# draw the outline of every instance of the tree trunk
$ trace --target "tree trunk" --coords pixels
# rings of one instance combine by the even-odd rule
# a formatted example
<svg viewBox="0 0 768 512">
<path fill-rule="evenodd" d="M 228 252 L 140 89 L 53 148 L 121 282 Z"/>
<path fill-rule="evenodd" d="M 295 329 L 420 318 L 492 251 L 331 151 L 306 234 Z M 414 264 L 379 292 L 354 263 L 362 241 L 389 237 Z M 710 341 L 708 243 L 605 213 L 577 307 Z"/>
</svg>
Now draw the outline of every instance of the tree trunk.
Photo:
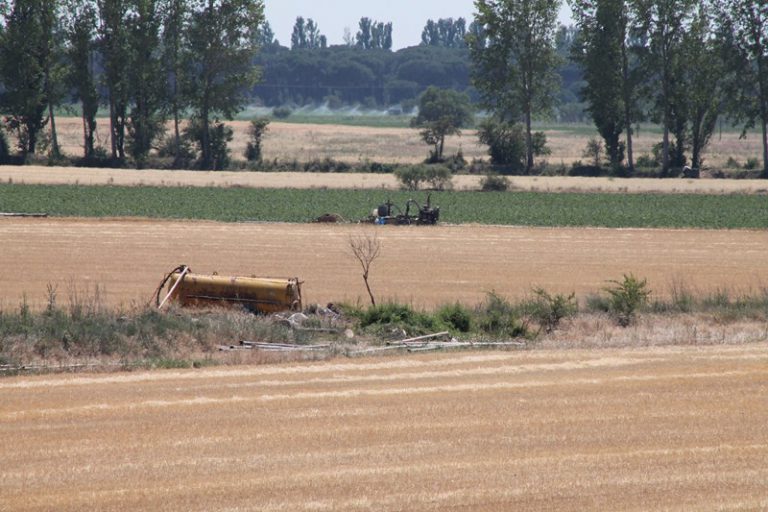
<svg viewBox="0 0 768 512">
<path fill-rule="evenodd" d="M 664 120 L 664 126 L 662 148 L 662 174 L 665 178 L 668 174 L 670 166 L 670 139 L 669 137 L 670 133 L 669 128 L 667 123 L 668 119 L 666 112 L 665 111 Z"/>
<path fill-rule="evenodd" d="M 115 135 L 116 131 L 115 122 L 116 124 L 116 118 L 114 100 L 110 94 L 110 132 L 111 152 L 111 156 L 113 160 L 117 160 L 117 144 Z"/>
<path fill-rule="evenodd" d="M 763 176 L 761 177 L 768 179 L 768 137 L 765 114 L 761 122 L 762 130 L 763 156 Z"/>
<path fill-rule="evenodd" d="M 766 86 L 766 80 L 768 80 L 765 76 L 766 71 L 765 66 L 766 64 L 764 58 L 758 56 L 757 60 L 759 80 L 759 96 L 762 134 L 763 154 L 763 168 L 762 177 L 768 180 L 768 136 L 766 124 L 768 121 L 768 86 Z"/>
<path fill-rule="evenodd" d="M 88 137 L 87 122 L 85 113 L 83 113 L 81 117 L 83 126 L 83 131 L 84 157 L 86 160 L 90 156 L 89 153 Z"/>
<path fill-rule="evenodd" d="M 527 155 L 526 162 L 526 174 L 530 174 L 533 168 L 534 162 L 533 149 L 532 132 L 532 128 L 531 113 L 528 107 L 525 114 L 526 132 L 526 151 Z"/>
<path fill-rule="evenodd" d="M 626 37 L 624 37 L 621 44 L 622 60 L 623 89 L 624 109 L 626 132 L 626 138 L 627 142 L 626 147 L 627 154 L 628 172 L 630 175 L 634 174 L 633 143 L 633 135 L 631 111 L 632 103 L 631 87 L 629 73 L 629 66 L 626 42 Z"/>
<path fill-rule="evenodd" d="M 49 115 L 51 135 L 51 154 L 54 158 L 58 158 L 60 155 L 60 150 L 58 142 L 57 133 L 55 122 L 54 110 L 51 102 L 49 101 L 48 108 L 49 106 Z"/>
<path fill-rule="evenodd" d="M 369 285 L 368 278 L 368 272 L 363 275 L 364 282 L 368 293 L 372 304 L 375 308 L 376 305 L 375 301 L 374 296 Z"/>
</svg>

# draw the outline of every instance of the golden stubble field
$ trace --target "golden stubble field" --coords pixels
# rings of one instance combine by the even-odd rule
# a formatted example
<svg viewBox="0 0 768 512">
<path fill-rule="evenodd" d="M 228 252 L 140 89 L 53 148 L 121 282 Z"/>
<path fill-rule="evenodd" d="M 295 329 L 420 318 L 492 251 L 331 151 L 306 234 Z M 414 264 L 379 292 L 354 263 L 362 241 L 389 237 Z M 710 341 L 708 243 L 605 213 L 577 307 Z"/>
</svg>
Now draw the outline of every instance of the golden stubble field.
<svg viewBox="0 0 768 512">
<path fill-rule="evenodd" d="M 314 159 L 330 158 L 351 163 L 369 161 L 392 163 L 415 163 L 423 161 L 427 157 L 429 148 L 422 142 L 416 129 L 404 128 L 383 128 L 271 122 L 263 144 L 264 158 L 268 160 L 294 161 L 304 162 Z M 742 164 L 749 158 L 759 158 L 762 153 L 760 138 L 756 133 L 750 134 L 744 139 L 740 139 L 739 133 L 731 131 L 713 135 L 704 164 L 722 167 L 731 156 Z M 582 154 L 589 137 L 574 132 L 557 130 L 545 130 L 552 154 L 545 158 L 552 164 L 570 166 L 572 162 L 585 159 Z M 56 122 L 62 148 L 66 154 L 82 155 L 82 121 L 77 118 L 59 118 Z M 464 130 L 462 136 L 451 136 L 446 141 L 446 154 L 454 154 L 460 149 L 468 160 L 475 158 L 488 158 L 486 148 L 478 143 L 474 130 Z M 234 139 L 230 145 L 234 159 L 242 159 L 248 139 L 248 121 L 233 121 L 227 123 L 234 129 Z M 635 138 L 635 155 L 650 154 L 652 146 L 662 140 L 660 135 L 644 130 Z M 98 119 L 98 143 L 109 149 L 108 128 L 108 119 Z"/>
<path fill-rule="evenodd" d="M 674 285 L 698 294 L 725 290 L 733 294 L 760 294 L 768 285 L 768 238 L 763 231 L 661 230 L 646 229 L 560 229 L 470 225 L 426 227 L 295 224 L 228 223 L 134 219 L 26 219 L 0 218 L 0 275 L 2 308 L 16 309 L 23 300 L 36 309 L 46 306 L 48 284 L 57 286 L 59 300 L 65 301 L 73 290 L 85 295 L 99 285 L 105 304 L 126 306 L 146 304 L 163 275 L 179 264 L 188 264 L 194 272 L 271 277 L 298 277 L 304 281 L 305 303 L 368 301 L 358 264 L 349 253 L 349 237 L 364 234 L 379 237 L 382 255 L 373 264 L 369 281 L 378 300 L 398 300 L 421 308 L 460 302 L 471 305 L 482 301 L 491 290 L 510 298 L 523 298 L 535 287 L 562 293 L 576 292 L 580 297 L 600 291 L 612 279 L 621 279 L 625 272 L 646 279 L 659 297 L 666 297 Z"/>
<path fill-rule="evenodd" d="M 725 347 L 679 347 L 590 351 L 483 352 L 266 366 L 108 374 L 19 377 L 0 379 L 0 510 L 29 511 L 57 510 L 314 511 L 442 511 L 446 510 L 635 511 L 768 510 L 768 344 Z"/>
</svg>

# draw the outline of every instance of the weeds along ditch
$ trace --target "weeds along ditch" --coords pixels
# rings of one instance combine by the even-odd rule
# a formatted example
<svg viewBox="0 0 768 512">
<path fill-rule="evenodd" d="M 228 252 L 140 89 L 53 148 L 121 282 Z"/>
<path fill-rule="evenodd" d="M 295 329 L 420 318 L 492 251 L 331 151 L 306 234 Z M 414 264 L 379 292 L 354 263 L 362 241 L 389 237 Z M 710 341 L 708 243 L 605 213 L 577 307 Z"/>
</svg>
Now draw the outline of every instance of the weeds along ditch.
<svg viewBox="0 0 768 512">
<path fill-rule="evenodd" d="M 124 368 L 182 368 L 243 361 L 226 357 L 219 349 L 223 345 L 236 345 L 242 340 L 297 345 L 326 344 L 333 349 L 318 357 L 348 354 L 360 348 L 383 346 L 389 341 L 446 331 L 450 337 L 478 342 L 519 340 L 519 346 L 530 348 L 546 342 L 590 318 L 612 337 L 618 336 L 611 329 L 626 330 L 644 317 L 667 318 L 676 323 L 680 315 L 696 315 L 696 328 L 691 336 L 702 336 L 709 324 L 717 328 L 741 322 L 763 325 L 768 321 L 768 290 L 747 296 L 723 290 L 713 294 L 695 294 L 678 284 L 666 300 L 653 299 L 647 280 L 625 275 L 623 281 L 618 281 L 580 301 L 572 294 L 552 294 L 537 288 L 524 300 L 512 301 L 490 292 L 482 303 L 472 306 L 455 303 L 429 310 L 419 310 L 403 303 L 386 303 L 375 306 L 340 304 L 333 311 L 315 306 L 307 307 L 300 327 L 292 323 L 287 315 L 257 315 L 238 309 L 182 309 L 174 306 L 162 311 L 150 306 L 128 309 L 111 309 L 104 306 L 98 286 L 94 293 L 71 295 L 69 302 L 57 301 L 55 288 L 49 287 L 48 306 L 42 311 L 32 311 L 24 301 L 16 308 L 0 310 L 0 375 L 15 373 L 26 368 L 65 369 L 67 364 L 77 361 L 95 361 Z M 699 339 L 675 339 L 664 343 L 698 343 Z M 768 336 L 764 326 L 759 330 L 760 342 Z M 272 362 L 268 359 L 251 360 L 247 362 Z M 638 336 L 627 334 L 633 344 Z"/>
<path fill-rule="evenodd" d="M 430 193 L 432 204 L 440 207 L 442 222 L 454 224 L 478 223 L 486 224 L 554 227 L 757 229 L 768 228 L 768 204 L 762 195 L 646 194 L 448 191 L 439 192 L 386 190 L 282 189 L 56 185 L 31 185 L 0 183 L 0 210 L 4 212 L 46 213 L 52 216 L 109 217 L 134 217 L 211 220 L 229 222 L 308 222 L 326 213 L 333 213 L 353 222 L 368 216 L 373 208 L 389 200 L 403 206 L 410 197 L 422 204 Z"/>
</svg>

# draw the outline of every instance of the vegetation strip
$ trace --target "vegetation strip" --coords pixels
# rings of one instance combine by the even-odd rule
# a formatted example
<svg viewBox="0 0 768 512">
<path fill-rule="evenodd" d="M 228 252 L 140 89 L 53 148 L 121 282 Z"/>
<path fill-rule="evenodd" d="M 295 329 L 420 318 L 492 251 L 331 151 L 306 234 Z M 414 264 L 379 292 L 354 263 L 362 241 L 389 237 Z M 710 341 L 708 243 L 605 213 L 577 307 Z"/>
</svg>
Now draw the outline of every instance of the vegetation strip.
<svg viewBox="0 0 768 512">
<path fill-rule="evenodd" d="M 367 217 L 372 209 L 390 199 L 396 204 L 404 205 L 410 197 L 424 203 L 429 193 L 382 190 L 267 189 L 235 188 L 78 186 L 74 185 L 30 185 L 0 184 L 0 210 L 23 213 L 44 212 L 52 216 L 110 217 L 140 217 L 208 220 L 231 222 L 308 222 L 326 213 L 333 213 L 352 221 Z M 441 207 L 441 221 L 458 224 L 469 223 L 553 227 L 760 229 L 768 228 L 768 208 L 764 197 L 751 195 L 691 195 L 509 192 L 490 193 L 462 192 L 432 192 L 432 204 Z"/>
</svg>

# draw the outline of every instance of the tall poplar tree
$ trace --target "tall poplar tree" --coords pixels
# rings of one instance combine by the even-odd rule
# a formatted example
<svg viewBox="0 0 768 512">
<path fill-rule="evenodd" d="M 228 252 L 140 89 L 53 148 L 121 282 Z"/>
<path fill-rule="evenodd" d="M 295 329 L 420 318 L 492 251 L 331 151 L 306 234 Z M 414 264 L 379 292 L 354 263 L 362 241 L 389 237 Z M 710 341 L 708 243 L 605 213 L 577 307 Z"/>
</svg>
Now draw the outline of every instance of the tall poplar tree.
<svg viewBox="0 0 768 512">
<path fill-rule="evenodd" d="M 763 177 L 768 179 L 768 2 L 749 0 L 718 0 L 716 6 L 717 17 L 721 20 L 720 38 L 724 43 L 726 58 L 729 68 L 729 87 L 730 109 L 734 118 L 743 124 L 745 131 L 759 123 L 761 132 L 763 151 Z"/>
<path fill-rule="evenodd" d="M 662 171 L 665 175 L 671 167 L 670 150 L 670 131 L 675 130 L 681 134 L 682 111 L 675 112 L 675 88 L 678 84 L 676 73 L 681 63 L 682 42 L 683 36 L 691 19 L 697 0 L 630 0 L 633 4 L 638 33 L 645 44 L 636 46 L 644 66 L 644 72 L 649 79 L 646 90 L 648 98 L 652 101 L 663 128 L 662 155 Z M 682 141 L 678 136 L 678 151 Z M 678 109 L 683 105 L 677 105 Z"/>
<path fill-rule="evenodd" d="M 131 104 L 128 128 L 130 136 L 130 148 L 137 167 L 143 167 L 151 149 L 153 142 L 162 131 L 164 122 L 163 108 L 165 104 L 165 88 L 166 78 L 162 64 L 160 42 L 162 16 L 158 8 L 160 3 L 156 0 L 134 0 L 126 20 L 129 62 L 125 69 L 128 79 Z"/>
<path fill-rule="evenodd" d="M 162 54 L 162 58 L 166 77 L 166 98 L 165 107 L 166 111 L 173 119 L 173 135 L 174 167 L 178 167 L 182 164 L 181 145 L 181 119 L 186 103 L 183 93 L 184 71 L 184 54 L 186 46 L 186 32 L 189 8 L 187 0 L 166 0 L 163 7 Z"/>
<path fill-rule="evenodd" d="M 255 55 L 258 28 L 264 20 L 262 0 L 202 0 L 191 10 L 188 34 L 188 46 L 186 72 L 186 95 L 193 113 L 193 123 L 197 126 L 196 135 L 200 149 L 200 168 L 211 169 L 217 166 L 212 142 L 220 142 L 223 127 L 219 122 L 219 115 L 230 120 L 247 102 L 248 94 L 259 75 L 252 62 Z"/>
<path fill-rule="evenodd" d="M 130 95 L 130 84 L 126 66 L 130 59 L 129 37 L 127 24 L 128 0 L 97 0 L 100 24 L 98 28 L 100 41 L 100 51 L 103 61 L 103 80 L 107 90 L 109 107 L 110 124 L 111 158 L 118 163 L 125 161 L 125 136 Z"/>
<path fill-rule="evenodd" d="M 622 49 L 625 43 L 627 25 L 623 22 L 624 0 L 572 0 L 570 4 L 579 30 L 572 52 L 572 57 L 582 67 L 586 84 L 581 93 L 597 129 L 604 140 L 612 168 L 617 170 L 623 159 L 623 145 L 621 141 L 621 135 L 628 126 L 624 106 L 624 81 Z"/>
<path fill-rule="evenodd" d="M 558 77 L 556 73 L 557 57 L 555 43 L 559 0 L 475 0 L 476 22 L 483 27 L 483 41 L 470 34 L 470 46 L 474 69 L 474 82 L 486 106 L 502 120 L 516 122 L 522 120 L 525 126 L 526 142 L 526 171 L 530 172 L 534 164 L 535 143 L 532 133 L 532 120 L 535 115 L 547 113 L 553 108 Z"/>
<path fill-rule="evenodd" d="M 99 92 L 97 87 L 95 70 L 96 48 L 95 36 L 96 24 L 96 7 L 90 0 L 76 0 L 68 4 L 69 14 L 67 30 L 69 70 L 68 80 L 73 100 L 80 103 L 83 128 L 83 139 L 84 159 L 89 159 L 94 156 L 95 148 L 95 137 L 97 122 L 96 117 L 100 100 Z"/>
<path fill-rule="evenodd" d="M 15 0 L 7 17 L 0 44 L 0 74 L 3 78 L 3 89 L 0 93 L 0 107 L 7 115 L 7 125 L 17 136 L 19 149 L 23 158 L 35 153 L 40 133 L 49 120 L 46 114 L 48 107 L 49 87 L 48 74 L 51 56 L 51 48 L 48 18 L 45 11 L 50 7 L 50 0 Z"/>
</svg>

